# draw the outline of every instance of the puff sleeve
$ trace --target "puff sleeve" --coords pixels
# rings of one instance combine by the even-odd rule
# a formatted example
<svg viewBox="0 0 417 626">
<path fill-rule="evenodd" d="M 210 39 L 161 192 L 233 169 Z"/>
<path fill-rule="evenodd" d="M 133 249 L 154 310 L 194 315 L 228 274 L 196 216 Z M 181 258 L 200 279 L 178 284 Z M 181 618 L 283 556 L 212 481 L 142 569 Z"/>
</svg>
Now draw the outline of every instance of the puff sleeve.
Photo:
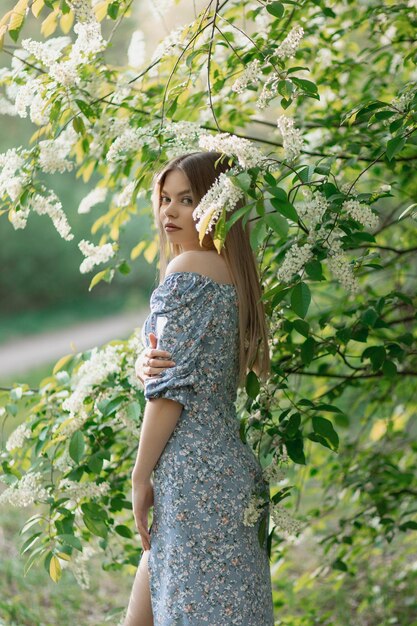
<svg viewBox="0 0 417 626">
<path fill-rule="evenodd" d="M 204 276 L 190 272 L 174 272 L 167 275 L 164 281 L 152 293 L 150 302 L 151 312 L 142 331 L 142 342 L 147 346 L 148 338 L 144 335 L 152 331 L 158 337 L 157 348 L 169 352 L 176 365 L 166 368 L 159 376 L 144 380 L 144 395 L 147 400 L 162 397 L 174 400 L 186 407 L 190 404 L 198 391 L 199 386 L 203 385 L 201 365 L 205 346 L 209 336 L 214 313 L 211 284 Z"/>
</svg>

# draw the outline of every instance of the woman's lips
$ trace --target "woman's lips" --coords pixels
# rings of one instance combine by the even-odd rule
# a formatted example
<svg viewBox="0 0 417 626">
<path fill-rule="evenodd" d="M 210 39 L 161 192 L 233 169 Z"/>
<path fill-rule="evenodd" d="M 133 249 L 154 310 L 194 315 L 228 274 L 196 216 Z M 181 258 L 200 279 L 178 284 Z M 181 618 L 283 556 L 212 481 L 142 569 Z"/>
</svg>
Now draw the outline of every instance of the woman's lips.
<svg viewBox="0 0 417 626">
<path fill-rule="evenodd" d="M 166 227 L 165 225 L 165 230 L 170 231 L 182 230 L 181 229 L 181 228 L 175 226 L 171 226 L 167 225 Z"/>
</svg>

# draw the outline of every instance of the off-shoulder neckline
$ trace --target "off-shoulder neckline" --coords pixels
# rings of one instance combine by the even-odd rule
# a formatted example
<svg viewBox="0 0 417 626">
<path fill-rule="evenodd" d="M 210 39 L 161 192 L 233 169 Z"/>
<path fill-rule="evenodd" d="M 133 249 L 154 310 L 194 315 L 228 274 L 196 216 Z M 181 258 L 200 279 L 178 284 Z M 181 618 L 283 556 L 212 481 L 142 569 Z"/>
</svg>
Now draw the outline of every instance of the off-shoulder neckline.
<svg viewBox="0 0 417 626">
<path fill-rule="evenodd" d="M 197 277 L 204 279 L 209 282 L 220 287 L 220 288 L 225 287 L 231 288 L 235 291 L 237 291 L 236 287 L 234 283 L 221 283 L 215 280 L 207 275 L 192 271 L 175 271 L 167 274 L 163 280 L 157 287 L 161 287 L 165 283 L 169 276 L 180 275 L 189 275 Z"/>
</svg>

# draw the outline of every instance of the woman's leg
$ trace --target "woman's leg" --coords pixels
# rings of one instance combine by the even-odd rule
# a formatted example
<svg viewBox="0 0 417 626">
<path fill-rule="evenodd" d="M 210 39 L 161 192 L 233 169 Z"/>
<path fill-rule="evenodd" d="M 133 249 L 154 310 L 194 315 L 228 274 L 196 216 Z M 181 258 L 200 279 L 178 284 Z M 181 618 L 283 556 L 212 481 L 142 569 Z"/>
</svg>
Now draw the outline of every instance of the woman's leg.
<svg viewBox="0 0 417 626">
<path fill-rule="evenodd" d="M 153 626 L 153 618 L 149 582 L 148 561 L 150 550 L 143 551 L 138 567 L 132 589 L 125 619 L 123 626 Z"/>
</svg>

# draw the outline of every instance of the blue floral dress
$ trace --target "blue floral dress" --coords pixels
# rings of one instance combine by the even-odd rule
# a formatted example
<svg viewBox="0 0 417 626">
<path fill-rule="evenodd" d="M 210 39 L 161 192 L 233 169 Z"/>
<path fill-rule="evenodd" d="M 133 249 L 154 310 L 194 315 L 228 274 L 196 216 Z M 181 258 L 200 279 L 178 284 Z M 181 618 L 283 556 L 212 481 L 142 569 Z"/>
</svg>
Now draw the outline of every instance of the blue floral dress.
<svg viewBox="0 0 417 626">
<path fill-rule="evenodd" d="M 141 337 L 144 347 L 149 345 L 148 334 L 151 330 L 158 338 L 158 348 L 171 352 L 175 365 L 164 370 L 161 376 L 145 380 L 145 396 L 147 400 L 162 397 L 174 400 L 184 405 L 179 420 L 154 469 L 154 502 L 150 552 L 148 562 L 154 626 L 270 626 L 274 625 L 270 568 L 266 545 L 267 531 L 263 540 L 258 537 L 259 526 L 265 515 L 268 530 L 269 512 L 268 504 L 255 526 L 248 526 L 243 523 L 244 511 L 252 495 L 259 495 L 268 485 L 262 475 L 262 468 L 250 447 L 241 441 L 235 403 L 237 394 L 239 333 L 238 318 L 238 297 L 235 285 L 218 283 L 209 277 L 195 272 L 171 272 L 152 293 L 150 301 L 151 312 L 143 324 Z"/>
</svg>

